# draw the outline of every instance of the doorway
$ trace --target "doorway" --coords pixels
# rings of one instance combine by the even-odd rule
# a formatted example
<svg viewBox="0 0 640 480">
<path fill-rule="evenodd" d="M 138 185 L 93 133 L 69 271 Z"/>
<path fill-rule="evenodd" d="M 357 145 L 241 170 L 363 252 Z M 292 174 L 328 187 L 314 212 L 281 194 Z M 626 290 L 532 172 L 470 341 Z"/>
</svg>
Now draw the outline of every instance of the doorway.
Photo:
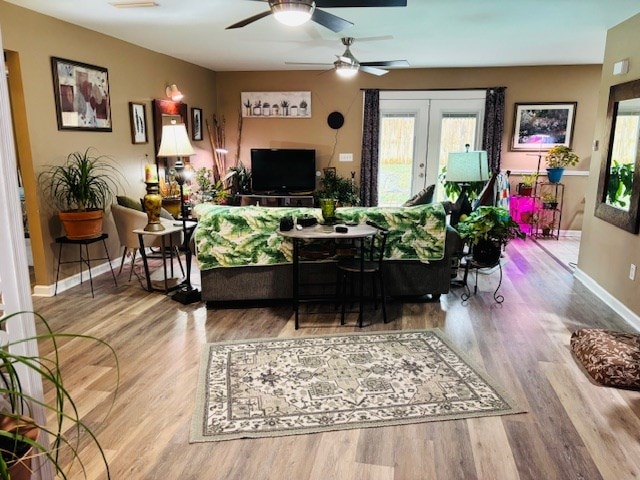
<svg viewBox="0 0 640 480">
<path fill-rule="evenodd" d="M 446 91 L 388 91 L 380 92 L 380 132 L 378 186 L 378 205 L 383 206 L 397 206 L 427 186 L 436 184 L 436 199 L 445 199 L 444 189 L 438 180 L 445 168 L 449 152 L 465 151 L 465 144 L 469 144 L 471 149 L 479 149 L 481 146 L 486 90 L 450 90 Z"/>
</svg>

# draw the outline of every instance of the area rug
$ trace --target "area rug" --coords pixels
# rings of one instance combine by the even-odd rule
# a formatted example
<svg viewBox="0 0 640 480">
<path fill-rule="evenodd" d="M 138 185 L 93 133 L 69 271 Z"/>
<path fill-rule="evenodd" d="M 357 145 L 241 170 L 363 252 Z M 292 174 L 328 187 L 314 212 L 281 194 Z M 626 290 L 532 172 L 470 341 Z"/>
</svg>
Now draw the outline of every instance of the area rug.
<svg viewBox="0 0 640 480">
<path fill-rule="evenodd" d="M 383 426 L 483 416 L 512 414 L 522 412 L 506 394 L 451 346 L 440 331 L 434 330 L 400 331 L 282 339 L 264 339 L 208 344 L 203 351 L 195 412 L 191 430 L 191 442 L 198 442 L 291 435 L 334 430 Z"/>
</svg>

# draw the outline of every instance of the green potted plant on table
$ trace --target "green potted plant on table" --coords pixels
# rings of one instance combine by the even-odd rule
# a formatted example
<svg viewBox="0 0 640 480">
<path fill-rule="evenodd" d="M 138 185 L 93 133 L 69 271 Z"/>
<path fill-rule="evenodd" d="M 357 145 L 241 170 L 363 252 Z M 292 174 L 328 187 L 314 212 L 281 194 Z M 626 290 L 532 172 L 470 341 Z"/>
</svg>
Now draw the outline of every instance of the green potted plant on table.
<svg viewBox="0 0 640 480">
<path fill-rule="evenodd" d="M 485 265 L 494 265 L 498 263 L 502 249 L 512 239 L 525 237 L 518 224 L 512 219 L 507 210 L 501 207 L 481 206 L 465 217 L 461 219 L 456 227 L 462 239 L 471 244 L 473 257 L 476 262 Z"/>
<path fill-rule="evenodd" d="M 116 353 L 107 343 L 93 336 L 68 333 L 54 333 L 42 315 L 31 312 L 18 312 L 0 319 L 0 328 L 10 321 L 32 314 L 42 327 L 43 333 L 31 337 L 13 341 L 0 347 L 0 480 L 27 480 L 31 478 L 31 472 L 37 465 L 31 465 L 33 458 L 44 457 L 50 462 L 59 478 L 67 479 L 73 465 L 77 468 L 73 478 L 88 478 L 83 459 L 89 456 L 88 445 L 93 443 L 104 466 L 107 478 L 111 478 L 105 454 L 94 432 L 80 417 L 78 406 L 64 382 L 60 366 L 59 342 L 70 340 L 88 340 L 106 348 L 113 356 L 115 361 L 116 389 L 119 382 L 119 369 Z M 50 401 L 37 399 L 25 390 L 18 372 L 30 371 L 40 376 Z M 44 356 L 24 355 L 16 351 L 16 346 L 33 341 L 45 343 L 52 353 Z M 54 419 L 49 423 L 39 422 L 33 418 L 32 410 L 34 406 L 40 407 L 46 416 Z M 70 456 L 74 461 L 60 459 L 63 452 L 66 457 Z M 78 465 L 83 475 L 78 475 Z"/>
<path fill-rule="evenodd" d="M 82 152 L 78 151 L 69 154 L 64 164 L 49 166 L 48 170 L 42 172 L 39 178 L 44 183 L 43 188 L 53 199 L 56 205 L 60 210 L 58 214 L 68 238 L 73 239 L 85 239 L 99 237 L 103 231 L 102 227 L 105 208 L 111 204 L 113 197 L 117 194 L 120 183 L 121 175 L 114 165 L 106 161 L 110 157 L 93 155 L 90 148 Z"/>
<path fill-rule="evenodd" d="M 556 145 L 550 149 L 545 159 L 547 166 L 547 174 L 549 182 L 554 183 L 559 183 L 562 177 L 564 170 L 567 166 L 575 166 L 579 161 L 579 157 L 569 147 L 561 145 Z"/>
</svg>

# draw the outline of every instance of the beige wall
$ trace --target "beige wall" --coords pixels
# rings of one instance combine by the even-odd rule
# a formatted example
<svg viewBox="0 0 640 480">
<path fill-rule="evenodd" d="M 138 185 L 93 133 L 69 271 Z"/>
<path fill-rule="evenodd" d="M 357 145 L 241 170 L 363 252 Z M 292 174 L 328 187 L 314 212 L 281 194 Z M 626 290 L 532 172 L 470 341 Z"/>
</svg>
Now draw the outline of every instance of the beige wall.
<svg viewBox="0 0 640 480">
<path fill-rule="evenodd" d="M 640 240 L 638 236 L 616 227 L 594 216 L 594 212 L 600 163 L 607 156 L 605 151 L 594 151 L 590 179 L 588 185 L 583 234 L 578 267 L 587 275 L 636 314 L 640 316 L 640 297 L 638 291 L 639 275 L 634 282 L 628 279 L 630 263 L 640 265 Z M 611 29 L 608 33 L 601 83 L 599 91 L 597 118 L 594 138 L 602 144 L 610 86 L 640 78 L 640 43 L 638 43 L 638 33 L 640 29 L 640 14 Z M 629 59 L 629 72 L 621 76 L 613 76 L 613 64 L 622 59 Z"/>
<path fill-rule="evenodd" d="M 304 147 L 317 149 L 318 169 L 330 164 L 337 167 L 339 173 L 346 176 L 351 171 L 359 172 L 361 149 L 362 107 L 362 88 L 394 89 L 441 89 L 484 88 L 494 86 L 507 86 L 502 165 L 504 170 L 536 170 L 537 157 L 526 153 L 509 151 L 513 129 L 514 103 L 578 101 L 573 143 L 573 147 L 582 160 L 575 170 L 588 171 L 589 167 L 601 69 L 599 65 L 581 66 L 446 69 L 397 69 L 380 78 L 360 73 L 354 80 L 341 80 L 332 72 L 306 71 L 284 72 L 218 72 L 217 83 L 219 113 L 227 119 L 227 143 L 231 153 L 230 160 L 234 160 L 237 141 L 237 124 L 241 91 L 312 91 L 312 119 L 281 119 L 245 118 L 243 122 L 241 160 L 248 166 L 250 148 L 267 147 Z M 587 180 L 586 176 L 567 176 L 566 207 L 561 228 L 581 229 L 583 203 Z M 336 134 L 326 123 L 327 115 L 336 109 L 345 115 L 345 124 Z M 336 160 L 341 152 L 353 152 L 354 163 L 341 163 Z M 335 153 L 331 156 L 337 138 Z"/>
<path fill-rule="evenodd" d="M 95 146 L 100 154 L 109 155 L 120 165 L 128 183 L 124 185 L 125 193 L 137 198 L 144 194 L 143 169 L 146 154 L 152 161 L 154 156 L 151 101 L 156 98 L 165 99 L 165 85 L 175 82 L 185 95 L 183 102 L 203 109 L 204 118 L 212 118 L 216 105 L 215 93 L 216 85 L 215 72 L 88 30 L 0 1 L 0 26 L 5 50 L 17 53 L 20 65 L 29 140 L 35 175 L 47 165 L 63 162 L 69 153 Z M 50 59 L 51 55 L 108 68 L 113 132 L 95 132 L 59 131 L 57 127 Z M 33 209 L 42 226 L 43 246 L 34 245 L 34 258 L 44 257 L 44 270 L 37 271 L 37 283 L 47 285 L 54 281 L 56 248 L 53 239 L 62 233 L 59 225 L 46 201 L 42 201 Z M 135 145 L 131 143 L 128 101 L 143 102 L 147 108 L 147 124 L 150 136 L 149 144 Z M 211 161 L 211 150 L 206 132 L 202 141 L 192 143 L 198 152 L 198 162 Z M 111 236 L 109 244 L 112 255 L 119 255 L 119 244 L 113 223 L 109 217 L 105 229 Z M 33 206 L 32 196 L 27 200 Z"/>
</svg>

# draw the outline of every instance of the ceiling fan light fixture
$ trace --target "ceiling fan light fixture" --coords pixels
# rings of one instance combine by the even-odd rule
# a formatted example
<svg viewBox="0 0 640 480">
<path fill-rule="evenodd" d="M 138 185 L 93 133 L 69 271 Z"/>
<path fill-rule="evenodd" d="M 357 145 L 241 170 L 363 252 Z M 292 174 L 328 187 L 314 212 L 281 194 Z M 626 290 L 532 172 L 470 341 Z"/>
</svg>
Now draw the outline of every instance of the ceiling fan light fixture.
<svg viewBox="0 0 640 480">
<path fill-rule="evenodd" d="M 336 73 L 342 78 L 346 79 L 355 77 L 358 72 L 359 68 L 358 64 L 350 64 L 343 63 L 336 65 Z"/>
<path fill-rule="evenodd" d="M 276 20 L 285 25 L 290 26 L 299 26 L 310 20 L 315 9 L 315 2 L 306 0 L 298 1 L 285 0 L 272 3 L 271 5 L 271 9 Z"/>
</svg>

